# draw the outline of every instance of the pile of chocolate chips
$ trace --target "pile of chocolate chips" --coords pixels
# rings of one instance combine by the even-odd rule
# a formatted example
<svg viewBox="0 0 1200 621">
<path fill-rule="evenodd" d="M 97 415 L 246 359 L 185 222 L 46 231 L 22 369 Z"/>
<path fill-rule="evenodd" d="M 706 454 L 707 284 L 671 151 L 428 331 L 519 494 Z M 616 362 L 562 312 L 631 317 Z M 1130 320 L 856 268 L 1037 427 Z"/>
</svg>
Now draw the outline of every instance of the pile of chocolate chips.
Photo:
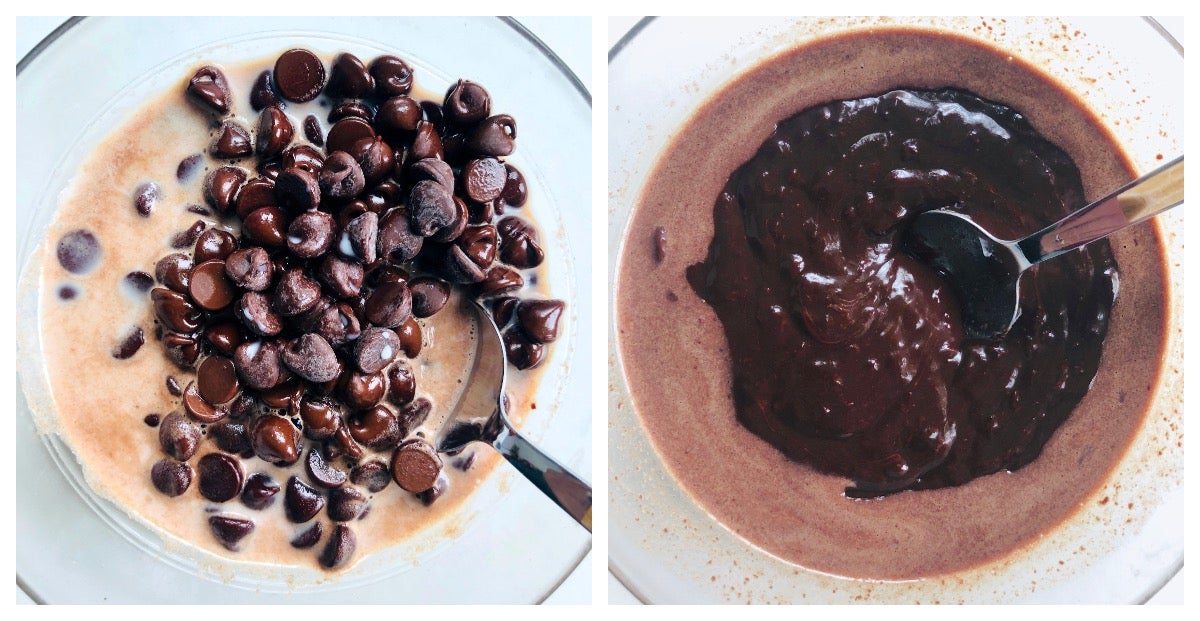
<svg viewBox="0 0 1200 621">
<path fill-rule="evenodd" d="M 401 59 L 383 55 L 367 65 L 351 54 L 340 54 L 329 69 L 310 51 L 293 48 L 259 76 L 249 99 L 259 119 L 253 130 L 232 117 L 234 96 L 220 67 L 199 68 L 186 87 L 187 98 L 211 116 L 214 137 L 208 154 L 229 163 L 210 170 L 203 182 L 204 200 L 221 222 L 198 222 L 173 238 L 181 252 L 162 257 L 154 268 L 158 286 L 151 291 L 161 344 L 176 365 L 195 372 L 194 382 L 167 377 L 168 388 L 181 399 L 182 410 L 148 417 L 167 456 L 152 467 L 151 482 L 168 497 L 185 493 L 195 477 L 200 495 L 214 503 L 239 502 L 259 512 L 273 505 L 281 490 L 286 517 L 295 524 L 313 523 L 290 541 L 296 548 L 314 547 L 323 538 L 322 509 L 333 526 L 318 561 L 327 569 L 343 566 L 353 557 L 356 539 L 348 523 L 366 514 L 370 500 L 393 482 L 429 505 L 445 491 L 447 482 L 436 448 L 417 431 L 435 405 L 418 395 L 411 360 L 422 349 L 421 319 L 441 311 L 456 285 L 472 296 L 492 298 L 510 362 L 521 370 L 537 366 L 556 337 L 564 302 L 513 297 L 525 282 L 520 270 L 537 267 L 545 258 L 533 226 L 503 211 L 526 203 L 526 186 L 521 172 L 501 159 L 513 153 L 517 127 L 510 115 L 493 115 L 488 91 L 464 79 L 451 86 L 442 104 L 410 98 L 414 71 Z M 254 519 L 221 509 L 208 519 L 216 539 L 232 551 L 254 530 Z M 328 133 L 314 114 L 297 124 L 286 112 L 289 103 L 309 102 L 322 94 L 331 102 Z M 135 190 L 135 209 L 150 218 L 160 192 L 150 182 Z M 286 483 L 254 470 L 256 459 L 294 470 Z M 178 166 L 181 180 L 194 173 L 202 158 L 192 155 Z M 205 437 L 217 446 L 190 466 Z M 459 458 L 464 470 L 474 460 Z"/>
</svg>

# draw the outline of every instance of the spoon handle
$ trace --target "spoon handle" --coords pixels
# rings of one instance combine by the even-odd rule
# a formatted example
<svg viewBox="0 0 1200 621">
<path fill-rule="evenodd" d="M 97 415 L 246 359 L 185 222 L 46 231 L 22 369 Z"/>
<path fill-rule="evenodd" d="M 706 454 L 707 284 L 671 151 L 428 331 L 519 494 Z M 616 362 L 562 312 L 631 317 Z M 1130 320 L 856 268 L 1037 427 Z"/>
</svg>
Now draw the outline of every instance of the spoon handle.
<svg viewBox="0 0 1200 621">
<path fill-rule="evenodd" d="M 1017 242 L 1031 265 L 1079 247 L 1158 214 L 1182 203 L 1184 199 L 1184 156 L 1180 157 L 1133 181 L 1101 199 L 1090 204 L 1052 225 Z"/>
<path fill-rule="evenodd" d="M 516 469 L 574 519 L 591 532 L 592 502 L 591 486 L 572 473 L 518 433 L 505 419 L 502 429 L 492 444 Z"/>
</svg>

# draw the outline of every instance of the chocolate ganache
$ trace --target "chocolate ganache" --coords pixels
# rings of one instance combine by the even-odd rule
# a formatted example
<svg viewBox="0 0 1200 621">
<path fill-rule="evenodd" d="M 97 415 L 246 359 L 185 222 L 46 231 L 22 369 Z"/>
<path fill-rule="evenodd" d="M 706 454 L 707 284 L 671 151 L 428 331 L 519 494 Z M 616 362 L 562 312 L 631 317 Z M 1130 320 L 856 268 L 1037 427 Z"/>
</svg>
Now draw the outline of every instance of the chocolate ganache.
<svg viewBox="0 0 1200 621">
<path fill-rule="evenodd" d="M 810 108 L 780 123 L 754 156 L 732 174 L 714 205 L 714 235 L 706 260 L 687 269 L 688 282 L 719 316 L 730 348 L 734 401 L 739 422 L 794 460 L 853 481 L 847 496 L 872 497 L 905 490 L 954 486 L 1000 470 L 1015 470 L 1032 461 L 1087 391 L 1097 370 L 1117 285 L 1116 264 L 1106 241 L 1036 267 L 1021 278 L 1020 318 L 1002 339 L 965 339 L 954 294 L 932 269 L 900 251 L 907 221 L 922 211 L 945 207 L 963 212 L 1002 238 L 1016 238 L 1056 221 L 1085 202 L 1079 171 L 1064 152 L 1040 136 L 1019 112 L 962 90 L 902 90 Z"/>
</svg>

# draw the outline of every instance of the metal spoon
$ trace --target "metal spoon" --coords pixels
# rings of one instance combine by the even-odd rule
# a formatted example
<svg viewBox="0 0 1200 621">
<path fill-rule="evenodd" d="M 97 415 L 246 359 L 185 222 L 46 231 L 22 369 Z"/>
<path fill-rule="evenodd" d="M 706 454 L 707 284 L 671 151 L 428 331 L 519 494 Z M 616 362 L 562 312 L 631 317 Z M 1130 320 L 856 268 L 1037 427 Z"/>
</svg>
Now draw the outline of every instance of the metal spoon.
<svg viewBox="0 0 1200 621">
<path fill-rule="evenodd" d="M 484 303 L 474 299 L 472 304 L 481 316 L 478 349 L 473 370 L 467 381 L 467 388 L 455 408 L 439 428 L 437 450 L 443 453 L 457 453 L 471 442 L 479 441 L 488 443 L 497 450 L 526 478 L 590 532 L 592 498 L 590 485 L 543 452 L 518 433 L 507 418 L 504 394 L 508 364 L 502 338 L 491 311 Z"/>
<path fill-rule="evenodd" d="M 943 209 L 925 212 L 915 217 L 904 240 L 905 249 L 913 256 L 931 266 L 946 278 L 958 294 L 965 333 L 971 338 L 989 338 L 1007 333 L 1020 314 L 1017 283 L 1021 274 L 1032 266 L 1136 224 L 1182 203 L 1184 196 L 1184 157 L 1175 160 L 1069 215 L 1058 222 L 1022 239 L 1007 241 L 998 239 L 962 214 Z"/>
</svg>

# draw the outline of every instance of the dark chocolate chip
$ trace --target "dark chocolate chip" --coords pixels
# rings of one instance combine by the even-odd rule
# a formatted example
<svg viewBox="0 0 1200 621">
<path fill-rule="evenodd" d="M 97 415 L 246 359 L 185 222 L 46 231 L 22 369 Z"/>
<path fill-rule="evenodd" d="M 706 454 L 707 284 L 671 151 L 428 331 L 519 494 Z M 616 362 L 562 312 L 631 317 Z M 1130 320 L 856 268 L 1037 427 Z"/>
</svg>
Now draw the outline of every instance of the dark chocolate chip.
<svg viewBox="0 0 1200 621">
<path fill-rule="evenodd" d="M 415 258 L 422 248 L 424 243 L 424 237 L 414 232 L 410 223 L 407 211 L 403 209 L 392 209 L 385 214 L 379 224 L 379 252 L 384 259 L 396 263 L 405 263 Z"/>
<path fill-rule="evenodd" d="M 190 270 L 193 262 L 185 255 L 180 253 L 173 253 L 163 257 L 156 263 L 155 270 L 156 279 L 174 291 L 181 293 L 186 293 L 190 282 Z"/>
<path fill-rule="evenodd" d="M 357 296 L 361 289 L 364 277 L 364 271 L 361 264 L 353 261 L 349 261 L 330 253 L 323 259 L 317 270 L 317 278 L 330 289 L 334 296 L 345 299 Z"/>
<path fill-rule="evenodd" d="M 404 61 L 397 57 L 389 55 L 384 55 L 373 60 L 369 67 L 369 72 L 375 81 L 375 95 L 381 98 L 387 98 L 402 95 L 407 95 L 412 89 L 414 73 L 411 67 Z"/>
<path fill-rule="evenodd" d="M 330 489 L 342 486 L 347 481 L 347 473 L 325 462 L 319 450 L 314 448 L 309 450 L 306 462 L 306 470 L 311 480 L 318 485 Z"/>
<path fill-rule="evenodd" d="M 146 293 L 153 287 L 154 279 L 150 274 L 142 271 L 133 271 L 125 275 L 124 282 L 140 293 Z"/>
<path fill-rule="evenodd" d="M 378 460 L 373 460 L 362 463 L 353 468 L 350 474 L 351 483 L 365 487 L 369 493 L 378 493 L 387 487 L 391 481 L 391 474 L 387 464 Z"/>
<path fill-rule="evenodd" d="M 484 88 L 476 83 L 460 79 L 448 92 L 443 105 L 443 109 L 445 116 L 449 122 L 460 125 L 468 125 L 479 121 L 485 118 L 490 114 L 491 106 L 490 94 Z"/>
<path fill-rule="evenodd" d="M 195 382 L 190 382 L 184 392 L 182 402 L 186 412 L 195 419 L 206 424 L 217 422 L 228 415 L 227 409 L 215 406 L 204 399 L 200 394 Z"/>
<path fill-rule="evenodd" d="M 148 217 L 154 208 L 160 195 L 160 190 L 158 186 L 152 182 L 147 182 L 140 185 L 135 189 L 134 196 L 134 205 L 138 214 L 144 217 Z"/>
<path fill-rule="evenodd" d="M 305 391 L 305 384 L 297 378 L 285 367 L 281 367 L 281 376 L 283 380 L 272 389 L 262 392 L 260 396 L 264 404 L 271 408 L 291 410 L 294 403 L 301 399 Z"/>
<path fill-rule="evenodd" d="M 399 326 L 412 315 L 412 297 L 407 285 L 400 283 L 385 283 L 374 290 L 367 299 L 365 309 L 365 317 L 370 323 L 387 328 L 394 328 Z"/>
<path fill-rule="evenodd" d="M 299 458 L 299 433 L 295 426 L 287 419 L 277 415 L 263 415 L 254 420 L 249 430 L 250 434 L 251 445 L 256 455 L 263 460 L 276 465 L 285 466 L 296 462 Z"/>
<path fill-rule="evenodd" d="M 327 512 L 330 518 L 336 522 L 347 522 L 356 519 L 363 513 L 367 506 L 367 499 L 365 495 L 354 487 L 341 487 L 330 492 Z M 345 476 L 343 472 L 343 481 Z"/>
<path fill-rule="evenodd" d="M 493 317 L 497 326 L 501 329 L 505 328 L 512 322 L 516 315 L 516 311 L 519 300 L 515 297 L 503 297 L 496 300 L 493 304 Z"/>
<path fill-rule="evenodd" d="M 177 167 L 176 174 L 177 179 L 181 182 L 189 180 L 199 167 L 203 158 L 202 154 L 198 153 L 188 156 L 181 160 Z"/>
<path fill-rule="evenodd" d="M 294 316 L 310 309 L 317 304 L 321 297 L 321 289 L 319 284 L 305 275 L 301 269 L 291 269 L 283 273 L 275 287 L 274 308 L 282 315 L 286 317 Z"/>
<path fill-rule="evenodd" d="M 281 108 L 286 107 L 286 103 L 280 99 L 274 90 L 272 72 L 269 70 L 264 70 L 256 79 L 251 89 L 250 97 L 250 101 L 252 109 L 257 112 L 269 106 L 275 106 Z"/>
<path fill-rule="evenodd" d="M 466 256 L 482 269 L 487 269 L 495 259 L 498 242 L 498 234 L 496 228 L 489 224 L 468 226 L 455 242 L 463 251 Z"/>
<path fill-rule="evenodd" d="M 331 153 L 338 151 L 349 152 L 354 144 L 361 139 L 374 137 L 375 133 L 370 123 L 357 117 L 347 117 L 333 124 L 326 137 L 326 152 Z"/>
<path fill-rule="evenodd" d="M 181 367 L 187 368 L 192 366 L 198 358 L 201 349 L 198 339 L 193 335 L 166 332 L 161 339 L 169 359 Z"/>
<path fill-rule="evenodd" d="M 401 348 L 405 354 L 410 359 L 415 358 L 421 351 L 423 343 L 421 328 L 414 317 L 409 317 L 396 331 L 401 343 Z"/>
<path fill-rule="evenodd" d="M 146 425 L 153 428 L 158 426 L 161 418 L 158 414 L 152 413 L 146 415 L 143 420 Z"/>
<path fill-rule="evenodd" d="M 250 155 L 253 151 L 250 132 L 238 122 L 231 120 L 226 120 L 221 125 L 218 135 L 210 145 L 210 151 L 214 157 L 226 159 L 236 159 Z"/>
<path fill-rule="evenodd" d="M 249 476 L 242 491 L 241 498 L 244 505 L 252 509 L 259 510 L 265 509 L 273 504 L 277 495 L 281 488 L 277 482 L 267 473 L 258 472 Z"/>
<path fill-rule="evenodd" d="M 431 506 L 437 499 L 441 497 L 448 488 L 449 484 L 449 478 L 443 473 L 440 472 L 433 486 L 426 490 L 416 494 L 424 506 Z"/>
<path fill-rule="evenodd" d="M 198 465 L 198 485 L 200 493 L 210 501 L 221 503 L 233 499 L 241 493 L 244 480 L 244 476 L 239 460 L 224 453 L 209 453 L 200 459 Z"/>
<path fill-rule="evenodd" d="M 285 149 L 281 157 L 281 165 L 284 169 L 296 167 L 303 168 L 314 174 L 319 174 L 324 165 L 325 157 L 322 153 L 310 145 L 300 144 L 295 144 Z"/>
<path fill-rule="evenodd" d="M 275 196 L 280 205 L 290 210 L 294 213 L 298 212 L 314 210 L 319 206 L 321 197 L 321 186 L 318 181 L 318 176 L 304 167 L 296 166 L 283 170 L 275 180 Z M 329 160 L 325 160 L 326 168 L 329 164 Z"/>
<path fill-rule="evenodd" d="M 279 384 L 282 378 L 282 363 L 278 349 L 273 343 L 257 341 L 249 341 L 238 346 L 233 357 L 235 367 L 241 380 L 250 388 L 261 391 L 270 389 Z"/>
<path fill-rule="evenodd" d="M 454 173 L 452 168 L 443 160 L 431 158 L 417 160 L 409 169 L 408 174 L 409 182 L 414 185 L 419 182 L 425 180 L 433 181 L 443 186 L 449 190 L 454 190 Z"/>
<path fill-rule="evenodd" d="M 338 377 L 341 371 L 341 366 L 334 351 L 327 341 L 317 334 L 305 334 L 294 340 L 282 352 L 281 356 L 285 364 L 298 375 L 312 382 L 321 383 L 329 381 Z"/>
<path fill-rule="evenodd" d="M 359 118 L 371 124 L 374 120 L 374 113 L 371 107 L 360 101 L 347 101 L 339 104 L 331 110 L 327 118 L 328 122 L 333 123 L 345 118 L 354 117 Z"/>
<path fill-rule="evenodd" d="M 243 222 L 243 232 L 251 240 L 265 246 L 284 246 L 286 242 L 286 229 L 289 223 L 287 217 L 280 208 L 272 206 L 258 208 L 246 216 Z"/>
<path fill-rule="evenodd" d="M 335 434 L 342 422 L 340 408 L 336 401 L 323 398 L 310 398 L 306 397 L 300 400 L 298 412 L 303 424 L 305 436 L 312 440 L 319 441 L 327 439 Z"/>
<path fill-rule="evenodd" d="M 394 360 L 399 354 L 401 350 L 401 342 L 399 337 L 390 329 L 379 327 L 372 327 L 364 330 L 354 345 L 354 355 L 357 366 L 365 373 L 374 373 L 380 371 Z"/>
<path fill-rule="evenodd" d="M 356 547 L 356 539 L 352 530 L 344 524 L 339 523 L 334 525 L 329 539 L 319 558 L 320 564 L 326 568 L 333 569 L 343 566 L 353 557 Z"/>
<path fill-rule="evenodd" d="M 442 243 L 455 241 L 465 230 L 469 222 L 469 210 L 464 200 L 458 196 L 454 196 L 455 214 L 454 218 L 450 224 L 436 231 L 430 238 L 431 241 Z"/>
<path fill-rule="evenodd" d="M 323 533 L 323 529 L 322 522 L 317 521 L 296 535 L 290 540 L 290 544 L 294 547 L 300 549 L 306 549 L 315 546 L 319 541 Z"/>
<path fill-rule="evenodd" d="M 342 53 L 335 58 L 330 69 L 329 80 L 324 92 L 332 97 L 353 99 L 365 97 L 371 94 L 375 87 L 374 79 L 363 62 L 357 57 L 349 53 Z"/>
<path fill-rule="evenodd" d="M 559 300 L 522 300 L 517 309 L 517 317 L 519 324 L 526 335 L 533 341 L 539 343 L 551 343 L 558 337 L 559 323 L 565 304 Z"/>
<path fill-rule="evenodd" d="M 235 203 L 235 210 L 238 217 L 244 219 L 253 211 L 263 207 L 276 206 L 276 201 L 274 189 L 275 184 L 274 179 L 267 177 L 258 177 L 244 184 L 238 194 Z"/>
<path fill-rule="evenodd" d="M 379 218 L 375 213 L 367 212 L 356 217 L 347 224 L 343 232 L 342 238 L 339 243 L 339 252 L 348 257 L 369 264 L 376 261 L 379 235 Z"/>
<path fill-rule="evenodd" d="M 518 369 L 523 370 L 535 367 L 543 360 L 545 354 L 544 345 L 534 342 L 520 330 L 511 327 L 502 334 L 508 361 Z"/>
<path fill-rule="evenodd" d="M 435 483 L 442 467 L 441 461 L 432 445 L 421 439 L 412 439 L 398 447 L 392 457 L 392 472 L 393 478 L 399 486 L 409 492 L 418 493 L 431 488 Z"/>
<path fill-rule="evenodd" d="M 56 249 L 57 258 L 61 266 L 70 273 L 77 274 L 85 274 L 89 272 L 99 263 L 101 251 L 99 242 L 95 235 L 89 231 L 81 229 L 77 229 L 64 234 L 58 241 Z"/>
<path fill-rule="evenodd" d="M 389 99 L 379 106 L 376 112 L 375 123 L 381 130 L 390 135 L 415 131 L 418 123 L 421 119 L 421 110 L 419 104 L 414 100 L 406 96 L 397 96 Z"/>
<path fill-rule="evenodd" d="M 186 92 L 190 100 L 208 110 L 222 115 L 230 112 L 231 106 L 231 97 L 228 83 L 222 71 L 215 66 L 209 65 L 200 68 L 189 81 Z"/>
<path fill-rule="evenodd" d="M 210 356 L 199 366 L 197 378 L 197 388 L 201 397 L 210 404 L 223 404 L 232 400 L 237 394 L 240 388 L 234 363 L 229 358 L 222 356 Z"/>
<path fill-rule="evenodd" d="M 235 285 L 250 291 L 261 292 L 270 287 L 273 274 L 273 265 L 267 252 L 262 248 L 257 246 L 234 251 L 225 260 L 225 274 Z"/>
<path fill-rule="evenodd" d="M 426 237 L 430 236 L 442 228 L 454 224 L 457 214 L 457 209 L 451 193 L 446 187 L 439 183 L 426 180 L 415 184 L 409 196 L 408 205 L 410 224 L 413 232 Z"/>
<path fill-rule="evenodd" d="M 500 238 L 500 259 L 504 262 L 519 268 L 528 268 L 535 267 L 543 261 L 544 253 L 537 241 L 537 235 L 535 229 L 526 222 L 514 216 L 502 218 L 497 224 L 497 228 Z"/>
<path fill-rule="evenodd" d="M 395 165 L 395 155 L 393 149 L 379 136 L 361 139 L 352 145 L 350 153 L 358 163 L 368 185 L 373 186 L 388 177 Z"/>
<path fill-rule="evenodd" d="M 273 75 L 277 89 L 286 100 L 294 102 L 306 102 L 316 98 L 324 86 L 326 73 L 322 61 L 313 53 L 304 49 L 292 49 L 283 53 L 276 61 Z"/>
<path fill-rule="evenodd" d="M 427 121 L 418 121 L 416 132 L 410 151 L 411 157 L 415 159 L 433 158 L 444 159 L 445 153 L 441 139 L 435 126 Z"/>
<path fill-rule="evenodd" d="M 240 419 L 249 417 L 258 411 L 258 403 L 255 397 L 245 393 L 237 397 L 229 407 L 230 416 L 235 419 Z"/>
<path fill-rule="evenodd" d="M 505 163 L 506 175 L 506 179 L 505 186 L 500 198 L 506 206 L 521 207 L 526 203 L 528 195 L 527 185 L 523 174 L 516 168 L 509 163 Z"/>
<path fill-rule="evenodd" d="M 187 461 L 197 452 L 201 438 L 201 432 L 199 427 L 185 417 L 182 413 L 176 411 L 168 414 L 162 421 L 159 427 L 159 438 L 160 444 L 165 452 L 178 461 Z"/>
<path fill-rule="evenodd" d="M 141 327 L 135 327 L 113 348 L 112 353 L 113 358 L 121 360 L 127 359 L 133 356 L 140 348 L 144 343 L 144 334 Z"/>
<path fill-rule="evenodd" d="M 359 443 L 373 450 L 387 450 L 397 446 L 404 436 L 396 416 L 384 406 L 377 405 L 359 413 L 349 419 L 347 425 L 353 438 Z"/>
<path fill-rule="evenodd" d="M 363 373 L 349 368 L 342 375 L 339 381 L 338 389 L 345 403 L 353 410 L 362 410 L 377 405 L 384 395 L 386 387 L 384 374 L 380 372 L 372 373 Z"/>
<path fill-rule="evenodd" d="M 417 399 L 400 409 L 397 415 L 397 419 L 401 427 L 402 435 L 407 436 L 413 432 L 419 427 L 424 424 L 432 410 L 432 403 L 426 398 L 422 397 Z"/>
<path fill-rule="evenodd" d="M 225 420 L 214 424 L 209 427 L 208 434 L 221 450 L 231 454 L 238 455 L 252 451 L 245 423 Z"/>
<path fill-rule="evenodd" d="M 348 201 L 353 199 L 365 189 L 366 182 L 363 171 L 359 164 L 349 153 L 342 151 L 334 151 L 326 159 L 318 178 L 320 190 L 325 196 L 338 201 Z"/>
<path fill-rule="evenodd" d="M 206 203 L 222 214 L 231 212 L 237 196 L 247 179 L 247 171 L 241 167 L 231 166 L 223 166 L 214 170 L 207 175 L 204 182 L 204 196 Z"/>
<path fill-rule="evenodd" d="M 197 220 L 188 228 L 175 234 L 171 239 L 171 247 L 178 249 L 188 248 L 194 244 L 204 230 L 206 226 L 203 221 Z"/>
<path fill-rule="evenodd" d="M 451 282 L 461 284 L 467 284 L 481 282 L 487 279 L 487 273 L 464 252 L 462 247 L 451 244 L 445 247 L 443 260 L 440 266 L 442 274 Z"/>
<path fill-rule="evenodd" d="M 450 287 L 445 281 L 429 276 L 423 276 L 409 280 L 408 287 L 412 296 L 412 314 L 419 318 L 425 318 L 433 315 L 443 308 L 449 299 Z"/>
<path fill-rule="evenodd" d="M 314 144 L 318 146 L 324 145 L 324 138 L 320 121 L 316 115 L 311 114 L 305 117 L 303 124 L 304 132 L 307 139 Z"/>
<path fill-rule="evenodd" d="M 193 301 L 201 308 L 211 311 L 221 310 L 232 303 L 237 293 L 236 287 L 226 275 L 224 261 L 218 259 L 204 262 L 192 268 L 188 291 Z"/>
<path fill-rule="evenodd" d="M 193 474 L 191 466 L 185 463 L 168 458 L 164 458 L 154 464 L 151 470 L 151 480 L 156 489 L 168 497 L 175 497 L 184 493 L 191 485 Z"/>
<path fill-rule="evenodd" d="M 157 317 L 166 329 L 177 332 L 190 333 L 198 328 L 201 318 L 201 312 L 183 295 L 165 288 L 154 288 L 151 292 L 151 296 Z"/>
<path fill-rule="evenodd" d="M 361 333 L 361 325 L 351 306 L 345 303 L 331 305 L 324 310 L 316 327 L 316 333 L 323 337 L 334 347 L 339 347 L 358 338 Z"/>
<path fill-rule="evenodd" d="M 511 154 L 515 147 L 515 139 L 517 135 L 515 121 L 510 115 L 502 114 L 487 118 L 476 125 L 468 135 L 465 144 L 466 148 L 472 153 L 481 156 L 506 156 Z"/>
<path fill-rule="evenodd" d="M 500 197 L 504 189 L 506 181 L 506 169 L 500 161 L 494 158 L 483 158 L 469 161 L 463 168 L 461 176 L 462 186 L 468 197 L 478 202 L 490 202 Z"/>
<path fill-rule="evenodd" d="M 262 158 L 269 158 L 279 154 L 291 143 L 294 133 L 294 128 L 289 118 L 278 106 L 266 106 L 259 114 L 257 129 L 256 154 Z"/>
<path fill-rule="evenodd" d="M 296 255 L 305 258 L 314 258 L 326 253 L 334 242 L 334 219 L 330 214 L 319 211 L 307 211 L 294 218 L 289 226 L 287 240 L 288 248 Z"/>
<path fill-rule="evenodd" d="M 209 517 L 209 525 L 216 539 L 227 549 L 231 551 L 238 551 L 240 542 L 254 530 L 254 522 L 249 519 L 225 515 L 215 515 Z"/>
<path fill-rule="evenodd" d="M 402 406 L 411 402 L 415 396 L 416 380 L 411 368 L 405 361 L 400 361 L 389 369 L 387 373 L 388 382 L 387 389 L 387 396 L 392 403 L 398 406 Z"/>
<path fill-rule="evenodd" d="M 194 262 L 198 264 L 212 260 L 224 260 L 238 248 L 237 240 L 230 232 L 216 228 L 210 228 L 201 233 L 196 242 L 194 249 Z"/>
<path fill-rule="evenodd" d="M 291 476 L 286 484 L 285 493 L 285 509 L 288 519 L 295 523 L 304 523 L 316 516 L 325 505 L 325 500 L 319 491 L 308 485 L 295 476 Z"/>
</svg>

